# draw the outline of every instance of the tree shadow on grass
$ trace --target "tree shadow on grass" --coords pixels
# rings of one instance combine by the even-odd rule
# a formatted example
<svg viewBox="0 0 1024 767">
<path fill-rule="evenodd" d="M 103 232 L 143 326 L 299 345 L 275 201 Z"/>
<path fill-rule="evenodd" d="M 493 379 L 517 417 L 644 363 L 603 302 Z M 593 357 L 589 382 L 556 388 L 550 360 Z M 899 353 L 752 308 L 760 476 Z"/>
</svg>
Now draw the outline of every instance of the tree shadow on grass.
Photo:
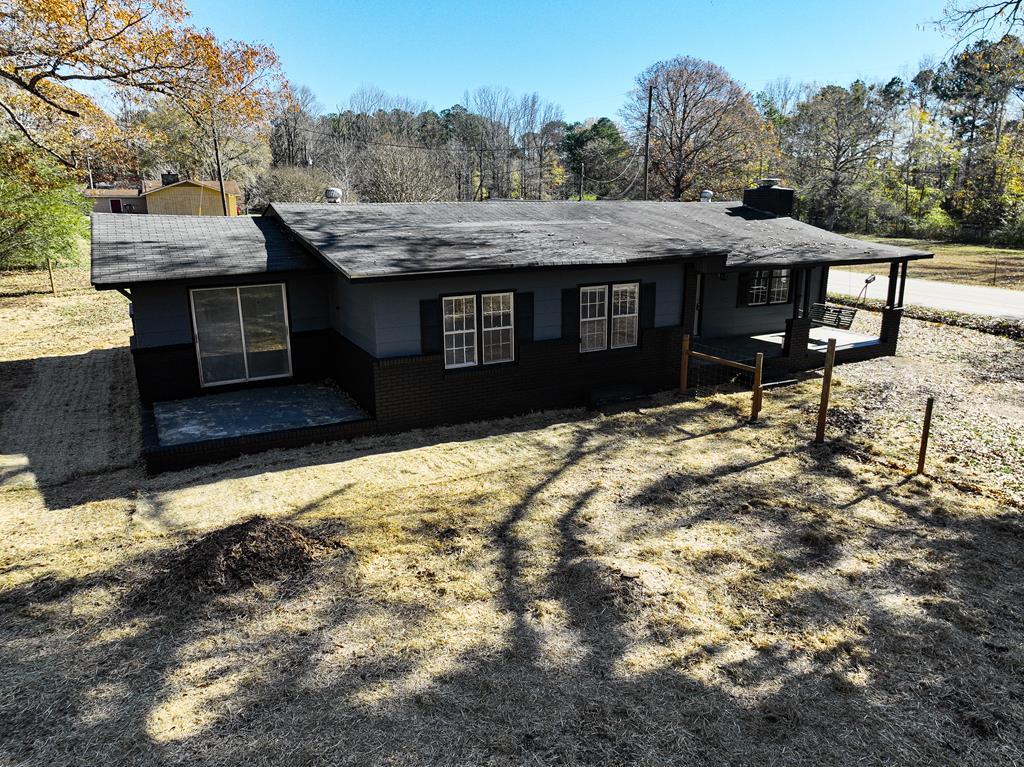
<svg viewBox="0 0 1024 767">
<path fill-rule="evenodd" d="M 900 516 L 862 531 L 842 523 L 859 504 L 820 514 L 812 501 L 794 506 L 792 476 L 764 483 L 765 460 L 727 461 L 710 482 L 722 503 L 702 509 L 700 479 L 665 470 L 609 506 L 600 482 L 624 446 L 621 424 L 611 422 L 576 431 L 551 465 L 532 469 L 532 479 L 496 517 L 458 532 L 480 544 L 455 555 L 443 546 L 416 554 L 425 534 L 443 536 L 434 507 L 413 512 L 411 537 L 396 532 L 392 551 L 360 551 L 290 583 L 180 605 L 137 602 L 155 562 L 142 556 L 85 580 L 32 585 L 4 593 L 0 645 L 0 759 L 17 764 L 505 764 L 773 764 L 1010 763 L 1019 756 L 1023 722 L 1018 701 L 1024 689 L 1020 651 L 1024 524 L 1014 514 L 970 515 L 895 481 L 860 497 Z M 737 569 L 734 560 L 695 569 L 680 557 L 660 561 L 629 549 L 687 526 L 698 543 L 704 523 L 728 523 L 776 554 L 763 565 Z M 490 596 L 457 596 L 430 580 L 402 577 L 416 568 L 449 575 L 453 584 L 484 574 L 494 585 Z M 754 510 L 739 506 L 759 482 Z M 601 524 L 618 531 L 610 551 Z M 671 418 L 653 428 L 679 435 Z M 858 568 L 848 564 L 872 556 L 880 560 Z M 467 510 L 486 497 L 467 495 Z"/>
</svg>

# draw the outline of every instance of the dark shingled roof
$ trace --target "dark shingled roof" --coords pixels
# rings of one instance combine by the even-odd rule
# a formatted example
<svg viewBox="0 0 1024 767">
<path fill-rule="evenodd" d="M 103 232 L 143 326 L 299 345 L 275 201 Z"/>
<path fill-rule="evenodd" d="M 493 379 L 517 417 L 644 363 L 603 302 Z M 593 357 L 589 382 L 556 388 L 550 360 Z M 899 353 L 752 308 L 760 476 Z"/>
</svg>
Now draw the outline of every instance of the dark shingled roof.
<svg viewBox="0 0 1024 767">
<path fill-rule="evenodd" d="M 456 271 L 507 269 L 546 266 L 603 265 L 724 255 L 730 268 L 870 263 L 901 258 L 925 258 L 931 254 L 843 237 L 788 218 L 778 218 L 732 203 L 593 202 L 490 202 L 482 203 L 332 204 L 273 204 L 267 212 L 351 279 L 374 278 Z"/>
<path fill-rule="evenodd" d="M 930 257 L 929 253 L 843 237 L 788 218 L 779 218 L 733 203 L 587 202 L 490 202 L 482 203 L 330 204 L 273 204 L 263 218 L 93 214 L 93 284 L 110 286 L 145 281 L 270 272 L 313 267 L 321 259 L 351 279 L 393 278 L 420 274 L 565 266 L 595 266 L 724 256 L 727 268 L 796 267 L 823 264 L 856 264 Z M 304 243 L 311 253 L 305 254 L 298 242 Z"/>
<path fill-rule="evenodd" d="M 173 215 L 129 215 L 92 213 L 92 283 L 97 286 L 117 286 L 150 281 L 264 273 L 313 268 L 318 265 L 302 246 L 291 241 L 276 222 L 265 218 Z"/>
</svg>

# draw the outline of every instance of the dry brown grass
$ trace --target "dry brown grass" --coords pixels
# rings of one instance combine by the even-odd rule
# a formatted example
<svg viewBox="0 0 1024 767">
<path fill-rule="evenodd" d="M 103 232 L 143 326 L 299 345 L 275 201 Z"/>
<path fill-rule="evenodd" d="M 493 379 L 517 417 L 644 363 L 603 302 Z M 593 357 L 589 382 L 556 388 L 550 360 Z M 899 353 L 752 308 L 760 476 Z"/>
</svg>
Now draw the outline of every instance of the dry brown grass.
<svg viewBox="0 0 1024 767">
<path fill-rule="evenodd" d="M 1021 637 L 1024 523 L 997 486 L 964 492 L 949 484 L 907 476 L 902 446 L 848 437 L 833 427 L 827 447 L 809 448 L 815 382 L 769 393 L 762 425 L 743 424 L 743 395 L 716 395 L 682 402 L 666 396 L 652 409 L 608 417 L 560 413 L 277 452 L 148 479 L 139 469 L 131 390 L 116 381 L 128 374 L 114 351 L 84 372 L 77 354 L 38 364 L 0 423 L 0 450 L 21 460 L 0 493 L 0 764 L 569 764 L 1012 764 L 1024 759 L 1024 652 Z M 197 536 L 258 514 L 343 540 L 350 555 L 328 559 L 301 578 L 171 606 L 141 605 L 131 596 L 156 577 L 167 554 Z M 25 296 L 26 310 L 50 319 L 58 309 Z M 107 309 L 83 310 L 112 339 Z M 70 379 L 91 378 L 87 396 Z"/>
<path fill-rule="evenodd" d="M 1016 290 L 1024 290 L 1024 250 L 980 245 L 900 238 L 861 237 L 872 241 L 933 252 L 933 259 L 910 262 L 908 277 L 966 284 L 992 286 Z M 837 269 L 851 271 L 864 271 L 866 267 L 837 267 Z"/>
</svg>

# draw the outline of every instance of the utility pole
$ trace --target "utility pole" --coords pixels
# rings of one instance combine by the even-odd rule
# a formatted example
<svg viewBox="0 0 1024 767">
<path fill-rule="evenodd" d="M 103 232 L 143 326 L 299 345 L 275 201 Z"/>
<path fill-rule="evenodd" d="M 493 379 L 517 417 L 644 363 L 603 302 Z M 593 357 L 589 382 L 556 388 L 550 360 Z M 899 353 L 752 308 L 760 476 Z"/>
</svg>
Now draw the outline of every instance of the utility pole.
<svg viewBox="0 0 1024 767">
<path fill-rule="evenodd" d="M 223 215 L 229 217 L 227 198 L 225 191 L 219 147 L 219 141 L 216 123 L 215 116 L 211 116 L 211 129 L 216 169 L 219 186 Z"/>
<path fill-rule="evenodd" d="M 643 198 L 645 201 L 649 199 L 649 178 L 648 174 L 651 119 L 653 90 L 653 84 L 648 89 L 648 97 L 646 117 L 645 137 L 644 158 L 643 171 L 644 179 Z"/>
<path fill-rule="evenodd" d="M 543 142 L 538 141 L 538 201 L 543 200 L 543 170 L 544 148 Z"/>
<path fill-rule="evenodd" d="M 579 201 L 582 202 L 583 200 L 583 189 L 584 181 L 585 163 L 581 162 L 579 184 Z"/>
</svg>

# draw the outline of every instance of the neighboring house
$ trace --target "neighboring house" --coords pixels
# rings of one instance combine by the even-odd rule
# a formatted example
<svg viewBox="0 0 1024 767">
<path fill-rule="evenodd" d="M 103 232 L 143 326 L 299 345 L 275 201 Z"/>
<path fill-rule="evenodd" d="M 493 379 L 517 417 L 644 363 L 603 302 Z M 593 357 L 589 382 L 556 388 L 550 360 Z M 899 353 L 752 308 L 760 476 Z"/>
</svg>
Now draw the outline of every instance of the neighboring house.
<svg viewBox="0 0 1024 767">
<path fill-rule="evenodd" d="M 88 188 L 83 191 L 84 196 L 92 202 L 92 212 L 109 213 L 147 213 L 146 200 L 140 196 L 140 190 L 133 188 Z"/>
<path fill-rule="evenodd" d="M 146 205 L 149 213 L 154 214 L 224 216 L 219 183 L 215 181 L 184 180 L 168 184 L 162 184 L 158 182 L 143 182 L 142 198 L 146 200 Z M 229 217 L 241 214 L 241 194 L 237 182 L 226 180 L 224 184 Z"/>
<path fill-rule="evenodd" d="M 147 409 L 146 456 L 152 469 L 269 446 L 472 420 L 585 404 L 614 389 L 649 393 L 678 386 L 683 334 L 743 358 L 764 350 L 768 377 L 821 365 L 821 328 L 812 328 L 809 307 L 824 300 L 829 266 L 887 263 L 892 289 L 878 337 L 843 335 L 836 359 L 840 362 L 894 354 L 899 330 L 906 263 L 927 253 L 842 237 L 787 218 L 793 190 L 762 186 L 738 203 L 583 202 L 508 202 L 392 204 L 273 204 L 261 218 L 211 219 L 162 216 L 93 216 L 92 282 L 99 289 L 119 289 L 131 299 L 134 331 L 131 345 L 141 398 Z M 198 422 L 216 416 L 222 400 L 201 395 L 330 379 L 362 408 L 357 419 L 326 426 L 320 421 L 222 431 L 208 440 Z M 186 416 L 186 443 L 161 434 L 159 422 L 172 411 L 198 414 L 205 404 L 210 413 Z"/>
<path fill-rule="evenodd" d="M 142 188 L 118 188 L 104 187 L 83 189 L 84 196 L 93 202 L 93 212 L 114 213 L 139 213 L 187 215 L 224 216 L 218 181 L 180 181 L 176 174 L 164 174 L 160 181 L 142 181 Z M 242 215 L 244 202 L 238 183 L 232 180 L 225 180 L 224 185 L 229 216 Z"/>
</svg>

